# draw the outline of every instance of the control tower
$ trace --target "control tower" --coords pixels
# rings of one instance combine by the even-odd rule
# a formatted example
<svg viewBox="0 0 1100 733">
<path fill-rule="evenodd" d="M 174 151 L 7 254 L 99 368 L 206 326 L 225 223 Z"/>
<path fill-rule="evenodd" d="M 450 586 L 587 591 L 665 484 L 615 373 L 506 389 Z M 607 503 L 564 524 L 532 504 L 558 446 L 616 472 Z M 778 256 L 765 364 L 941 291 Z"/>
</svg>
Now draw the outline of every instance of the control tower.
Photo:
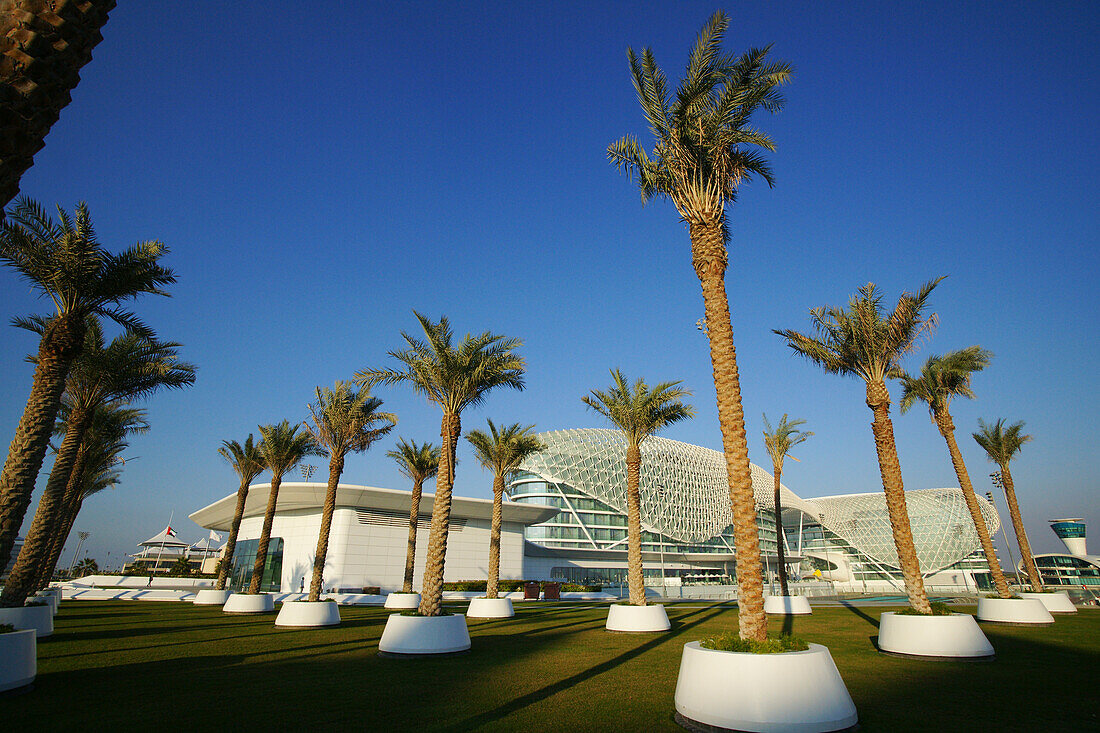
<svg viewBox="0 0 1100 733">
<path fill-rule="evenodd" d="M 1049 519 L 1053 531 L 1063 542 L 1071 555 L 1083 557 L 1087 555 L 1086 546 L 1086 525 L 1082 518 Z"/>
</svg>

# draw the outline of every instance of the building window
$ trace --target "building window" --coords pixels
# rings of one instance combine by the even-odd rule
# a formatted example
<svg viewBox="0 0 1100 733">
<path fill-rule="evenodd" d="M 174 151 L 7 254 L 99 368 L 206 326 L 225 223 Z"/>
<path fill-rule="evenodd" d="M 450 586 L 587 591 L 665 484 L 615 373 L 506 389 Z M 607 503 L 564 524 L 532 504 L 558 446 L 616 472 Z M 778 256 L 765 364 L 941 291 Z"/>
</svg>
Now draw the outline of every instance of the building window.
<svg viewBox="0 0 1100 733">
<path fill-rule="evenodd" d="M 227 585 L 232 590 L 239 592 L 246 591 L 250 583 L 259 539 L 240 540 L 236 545 L 231 569 Z M 281 591 L 281 578 L 283 551 L 283 539 L 279 537 L 271 537 L 260 587 L 260 592 Z"/>
</svg>

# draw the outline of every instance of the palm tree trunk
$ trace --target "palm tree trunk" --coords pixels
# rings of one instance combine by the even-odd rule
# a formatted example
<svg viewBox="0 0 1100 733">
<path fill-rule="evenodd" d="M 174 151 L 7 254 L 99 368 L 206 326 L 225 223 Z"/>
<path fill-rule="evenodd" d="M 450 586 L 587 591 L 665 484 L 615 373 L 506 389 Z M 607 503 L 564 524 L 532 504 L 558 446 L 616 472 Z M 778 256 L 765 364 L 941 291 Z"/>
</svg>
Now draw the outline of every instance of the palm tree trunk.
<svg viewBox="0 0 1100 733">
<path fill-rule="evenodd" d="M 415 563 L 415 555 L 419 517 L 419 506 L 421 499 L 424 479 L 419 477 L 414 480 L 414 486 L 412 492 L 409 522 L 409 529 L 405 569 L 402 592 L 407 593 L 413 592 L 413 583 Z"/>
<path fill-rule="evenodd" d="M 41 589 L 47 585 L 53 574 L 68 531 L 66 524 L 79 498 L 80 484 L 86 460 L 86 449 L 82 440 L 68 477 L 56 522 L 49 529 L 49 546 L 44 561 L 40 563 L 36 574 L 35 589 Z M 53 481 L 53 470 L 49 480 Z M 61 530 L 65 527 L 64 537 Z"/>
<path fill-rule="evenodd" d="M 777 541 L 777 561 L 781 592 L 781 596 L 789 596 L 787 572 L 785 562 L 785 551 L 782 519 L 781 486 L 781 475 L 782 467 L 773 463 L 774 475 L 774 493 L 773 502 Z"/>
<path fill-rule="evenodd" d="M 64 498 L 91 414 L 87 409 L 74 408 L 70 414 L 64 438 L 59 448 L 48 480 L 23 546 L 0 596 L 0 607 L 22 607 L 26 599 L 36 588 L 36 582 L 47 561 L 53 538 L 62 513 Z"/>
<path fill-rule="evenodd" d="M 947 408 L 943 408 L 933 416 L 937 426 L 946 441 L 953 466 L 976 530 L 982 550 L 985 555 L 997 593 L 1002 598 L 1011 598 L 1012 594 L 1005 579 L 983 515 L 962 456 L 954 437 L 955 426 Z"/>
<path fill-rule="evenodd" d="M 235 512 L 232 520 L 231 527 L 219 569 L 219 573 L 215 589 L 224 591 L 231 569 L 240 527 L 242 521 L 249 489 L 249 482 L 243 479 L 238 490 Z"/>
<path fill-rule="evenodd" d="M 867 405 L 873 410 L 874 418 L 872 427 L 891 527 L 900 567 L 909 601 L 914 610 L 922 614 L 931 614 L 931 606 L 928 600 L 912 533 L 892 424 L 889 415 L 890 397 L 884 381 L 867 382 Z"/>
<path fill-rule="evenodd" d="M 418 612 L 424 616 L 442 616 L 442 592 L 452 499 L 456 445 L 461 432 L 460 416 L 445 412 L 441 424 L 442 445 L 435 497 L 433 507 L 425 570 L 422 581 L 422 594 Z"/>
<path fill-rule="evenodd" d="M 264 571 L 272 527 L 282 475 L 273 473 L 270 485 L 270 492 L 261 532 L 257 547 L 257 551 L 249 586 L 247 594 L 259 594 Z"/>
<path fill-rule="evenodd" d="M 495 475 L 493 489 L 494 499 L 491 528 L 486 598 L 493 599 L 498 597 L 500 555 L 500 545 L 502 521 L 502 509 L 504 489 L 503 475 Z"/>
<path fill-rule="evenodd" d="M 63 509 L 63 513 L 52 539 L 48 558 L 36 580 L 36 589 L 40 590 L 48 585 L 54 574 L 65 544 L 75 522 L 80 503 L 79 500 L 74 503 L 67 502 Z"/>
<path fill-rule="evenodd" d="M 690 224 L 693 265 L 702 287 L 720 426 L 726 460 L 735 533 L 736 573 L 738 585 L 739 633 L 741 638 L 762 641 L 767 638 L 767 622 L 763 607 L 763 590 L 759 541 L 738 370 L 728 302 L 724 281 L 727 259 L 723 230 L 724 219 L 715 222 Z"/>
<path fill-rule="evenodd" d="M 646 606 L 646 600 L 641 545 L 640 498 L 640 449 L 636 446 L 628 446 L 626 458 L 627 474 L 627 486 L 626 497 L 627 501 L 628 561 L 628 572 L 629 604 L 639 606 Z"/>
<path fill-rule="evenodd" d="M 1034 592 L 1041 592 L 1043 586 L 1032 555 L 1029 542 L 1019 509 L 1014 490 L 1014 485 L 1007 463 L 1000 466 L 1005 495 L 1025 570 L 1028 576 L 1029 582 Z"/>
<path fill-rule="evenodd" d="M 69 369 L 72 361 L 82 350 L 85 330 L 84 320 L 78 318 L 60 317 L 50 323 L 41 340 L 30 395 L 10 446 L 0 478 L 0 567 L 7 567 L 16 536 L 23 522 L 54 426 Z"/>
<path fill-rule="evenodd" d="M 312 602 L 319 601 L 322 589 L 324 565 L 326 561 L 333 514 L 335 509 L 338 485 L 344 466 L 344 455 L 334 452 L 330 460 L 330 469 L 326 496 L 323 507 L 320 529 L 313 567 L 313 572 L 308 600 Z"/>
</svg>

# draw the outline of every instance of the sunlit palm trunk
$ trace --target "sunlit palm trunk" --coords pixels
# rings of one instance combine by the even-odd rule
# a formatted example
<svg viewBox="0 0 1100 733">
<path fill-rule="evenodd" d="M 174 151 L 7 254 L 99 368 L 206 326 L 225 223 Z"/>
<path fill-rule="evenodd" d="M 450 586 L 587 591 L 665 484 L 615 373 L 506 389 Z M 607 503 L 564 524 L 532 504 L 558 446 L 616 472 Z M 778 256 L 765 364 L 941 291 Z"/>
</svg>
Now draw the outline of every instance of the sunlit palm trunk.
<svg viewBox="0 0 1100 733">
<path fill-rule="evenodd" d="M 419 507 L 422 495 L 423 485 L 423 479 L 417 478 L 414 482 L 411 500 L 408 540 L 404 578 L 402 592 L 407 593 L 412 593 L 415 565 L 415 556 L 419 518 Z"/>
<path fill-rule="evenodd" d="M 1019 509 L 1014 490 L 1014 485 L 1008 465 L 1004 464 L 1000 466 L 1005 495 L 1025 570 L 1028 576 L 1029 582 L 1034 592 L 1042 592 L 1042 583 L 1032 555 L 1029 542 Z"/>
<path fill-rule="evenodd" d="M 692 224 L 690 228 L 693 264 L 702 287 L 720 424 L 727 467 L 734 524 L 740 637 L 760 641 L 766 640 L 767 628 L 763 605 L 763 590 L 759 541 L 756 524 L 756 513 L 749 462 L 745 425 L 729 308 L 724 281 L 727 259 L 720 221 L 709 225 Z"/>
<path fill-rule="evenodd" d="M 79 319 L 59 318 L 49 325 L 41 340 L 30 395 L 11 443 L 3 469 L 0 473 L 0 567 L 7 567 L 16 536 L 23 522 L 53 429 L 71 362 L 82 350 L 85 328 Z"/>
<path fill-rule="evenodd" d="M 231 528 L 220 565 L 216 586 L 216 590 L 224 590 L 231 570 L 240 527 L 242 521 L 249 489 L 249 481 L 242 481 L 237 493 L 236 507 L 231 524 Z"/>
<path fill-rule="evenodd" d="M 504 489 L 504 483 L 503 476 L 494 476 L 494 483 L 493 487 L 494 499 L 491 528 L 486 598 L 494 599 L 498 597 L 501 528 L 502 524 L 502 509 Z"/>
<path fill-rule="evenodd" d="M 36 583 L 47 561 L 52 544 L 53 535 L 57 530 L 62 514 L 65 492 L 71 476 L 91 414 L 84 409 L 74 409 L 70 415 L 64 439 L 59 448 L 48 480 L 23 546 L 0 597 L 0 607 L 20 607 L 36 588 Z"/>
<path fill-rule="evenodd" d="M 70 470 L 60 507 L 54 523 L 48 530 L 49 546 L 44 562 L 40 563 L 36 572 L 34 589 L 41 589 L 48 584 L 54 573 L 68 530 L 67 522 L 76 519 L 73 510 L 79 500 L 80 480 L 83 475 L 86 458 L 86 452 L 83 440 Z M 49 480 L 54 481 L 54 473 L 57 469 L 56 461 Z"/>
<path fill-rule="evenodd" d="M 627 469 L 627 488 L 626 495 L 627 503 L 628 557 L 628 574 L 629 602 L 633 605 L 646 605 L 646 601 L 641 546 L 640 497 L 640 449 L 632 446 L 627 449 L 626 463 Z"/>
<path fill-rule="evenodd" d="M 277 504 L 278 493 L 281 485 L 281 474 L 273 474 L 270 485 L 270 492 L 261 532 L 257 547 L 257 552 L 247 594 L 259 594 L 265 567 L 272 526 Z"/>
<path fill-rule="evenodd" d="M 773 502 L 777 541 L 777 558 L 778 572 L 782 596 L 789 596 L 785 554 L 784 539 L 782 519 L 781 488 L 781 468 L 773 464 L 774 474 L 774 493 Z"/>
<path fill-rule="evenodd" d="M 962 456 L 954 437 L 955 426 L 949 412 L 945 408 L 935 415 L 937 426 L 947 444 L 953 466 L 971 516 L 997 592 L 1003 598 L 1010 598 L 1012 594 L 1005 579 L 992 543 L 988 528 L 982 513 Z"/>
<path fill-rule="evenodd" d="M 311 602 L 319 601 L 322 589 L 324 565 L 326 561 L 333 515 L 336 503 L 338 485 L 344 466 L 344 456 L 334 454 L 330 461 L 330 470 L 326 495 L 323 507 L 322 516 L 317 546 L 315 554 L 309 598 Z"/>
<path fill-rule="evenodd" d="M 427 552 L 426 564 L 422 582 L 421 601 L 418 611 L 423 616 L 437 616 L 442 614 L 442 590 L 451 510 L 456 444 L 461 432 L 460 416 L 444 413 L 441 428 L 442 448 L 440 452 L 440 460 Z"/>
<path fill-rule="evenodd" d="M 893 537 L 908 598 L 913 609 L 922 614 L 931 614 L 931 606 L 928 600 L 912 534 L 892 424 L 889 415 L 889 395 L 884 382 L 867 383 L 867 403 L 874 413 L 872 426 L 880 470 Z"/>
</svg>

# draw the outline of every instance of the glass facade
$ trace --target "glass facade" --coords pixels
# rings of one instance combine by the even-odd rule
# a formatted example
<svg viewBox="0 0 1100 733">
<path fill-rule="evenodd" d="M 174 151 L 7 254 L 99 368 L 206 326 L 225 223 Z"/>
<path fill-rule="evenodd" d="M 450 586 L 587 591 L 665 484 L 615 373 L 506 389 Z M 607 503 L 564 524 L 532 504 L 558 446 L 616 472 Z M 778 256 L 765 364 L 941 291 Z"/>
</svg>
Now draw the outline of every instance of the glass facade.
<svg viewBox="0 0 1100 733">
<path fill-rule="evenodd" d="M 1068 555 L 1050 555 L 1035 557 L 1035 562 L 1044 585 L 1077 585 L 1100 586 L 1100 568 L 1084 559 Z"/>
<path fill-rule="evenodd" d="M 235 546 L 233 561 L 227 584 L 227 588 L 236 592 L 246 591 L 250 583 L 257 552 L 258 539 L 240 540 Z M 261 592 L 277 592 L 281 590 L 281 577 L 283 553 L 283 540 L 279 537 L 271 537 L 260 588 Z"/>
</svg>

